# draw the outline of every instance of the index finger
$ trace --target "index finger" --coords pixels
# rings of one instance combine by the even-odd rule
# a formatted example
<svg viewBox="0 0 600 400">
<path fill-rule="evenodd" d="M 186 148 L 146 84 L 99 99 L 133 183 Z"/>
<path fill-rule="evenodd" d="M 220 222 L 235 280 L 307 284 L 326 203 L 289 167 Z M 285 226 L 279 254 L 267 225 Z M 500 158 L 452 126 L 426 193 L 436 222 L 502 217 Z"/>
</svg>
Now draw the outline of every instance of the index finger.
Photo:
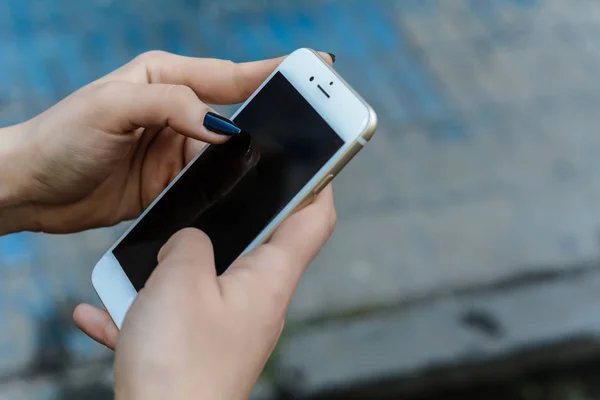
<svg viewBox="0 0 600 400">
<path fill-rule="evenodd" d="M 240 63 L 224 60 L 209 58 L 197 58 L 181 56 L 161 51 L 153 51 L 142 54 L 124 66 L 101 79 L 100 82 L 106 80 L 121 80 L 139 83 L 158 83 L 190 86 L 200 99 L 209 104 L 234 104 L 244 102 L 286 57 L 281 57 L 259 61 Z M 333 59 L 326 53 L 319 54 L 331 64 Z"/>
</svg>

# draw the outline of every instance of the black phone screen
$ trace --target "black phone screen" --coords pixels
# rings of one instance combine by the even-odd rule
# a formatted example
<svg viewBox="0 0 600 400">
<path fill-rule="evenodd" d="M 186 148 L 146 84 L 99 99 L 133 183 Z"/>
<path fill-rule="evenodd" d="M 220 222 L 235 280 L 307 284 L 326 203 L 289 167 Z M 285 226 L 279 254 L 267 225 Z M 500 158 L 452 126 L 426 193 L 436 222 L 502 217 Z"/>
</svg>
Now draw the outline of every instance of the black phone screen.
<svg viewBox="0 0 600 400">
<path fill-rule="evenodd" d="M 137 291 L 141 289 L 156 266 L 158 251 L 174 233 L 186 227 L 195 227 L 208 235 L 214 247 L 217 274 L 223 273 L 247 247 L 341 147 L 345 143 L 279 71 L 234 119 L 244 132 L 232 138 L 226 144 L 209 146 L 115 248 L 113 253 Z"/>
</svg>

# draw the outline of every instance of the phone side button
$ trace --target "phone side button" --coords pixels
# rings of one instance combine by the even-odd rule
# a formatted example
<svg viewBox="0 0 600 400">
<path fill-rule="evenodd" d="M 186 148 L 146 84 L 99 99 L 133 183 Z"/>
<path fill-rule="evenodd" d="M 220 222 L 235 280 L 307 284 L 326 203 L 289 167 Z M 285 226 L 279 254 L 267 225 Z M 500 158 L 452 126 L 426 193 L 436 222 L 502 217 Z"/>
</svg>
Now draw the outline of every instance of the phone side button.
<svg viewBox="0 0 600 400">
<path fill-rule="evenodd" d="M 302 209 L 308 205 L 312 203 L 315 198 L 316 197 L 312 191 L 310 193 L 305 196 L 305 197 L 295 209 L 295 211 L 298 211 Z"/>
<path fill-rule="evenodd" d="M 313 190 L 313 194 L 316 196 L 333 180 L 334 176 L 333 174 L 328 174 L 317 184 Z"/>
</svg>

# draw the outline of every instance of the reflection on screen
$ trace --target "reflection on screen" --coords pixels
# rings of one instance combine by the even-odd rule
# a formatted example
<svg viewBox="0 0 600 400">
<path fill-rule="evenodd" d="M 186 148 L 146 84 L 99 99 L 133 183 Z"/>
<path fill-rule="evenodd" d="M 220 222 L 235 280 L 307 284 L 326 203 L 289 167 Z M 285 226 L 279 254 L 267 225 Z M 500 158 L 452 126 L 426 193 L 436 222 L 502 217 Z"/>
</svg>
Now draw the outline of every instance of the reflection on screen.
<svg viewBox="0 0 600 400">
<path fill-rule="evenodd" d="M 140 290 L 156 266 L 158 252 L 171 235 L 184 227 L 195 227 L 206 233 L 213 243 L 217 273 L 223 273 L 231 264 L 323 166 L 344 143 L 341 139 L 295 89 L 281 73 L 277 73 L 236 118 L 235 122 L 246 132 L 229 140 L 226 144 L 210 146 L 114 249 L 114 253 L 136 290 Z"/>
</svg>

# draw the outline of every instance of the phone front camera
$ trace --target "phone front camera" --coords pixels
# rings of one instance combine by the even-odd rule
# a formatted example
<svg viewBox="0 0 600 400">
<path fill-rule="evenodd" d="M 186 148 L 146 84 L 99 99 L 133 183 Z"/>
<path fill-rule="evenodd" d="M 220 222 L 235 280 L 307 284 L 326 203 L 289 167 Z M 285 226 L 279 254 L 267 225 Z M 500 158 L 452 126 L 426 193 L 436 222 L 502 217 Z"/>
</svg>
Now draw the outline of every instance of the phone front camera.
<svg viewBox="0 0 600 400">
<path fill-rule="evenodd" d="M 312 76 L 309 78 L 309 82 L 310 80 L 311 82 L 314 80 L 314 76 Z"/>
<path fill-rule="evenodd" d="M 330 85 L 333 85 L 334 82 L 332 81 L 331 80 Z"/>
</svg>

